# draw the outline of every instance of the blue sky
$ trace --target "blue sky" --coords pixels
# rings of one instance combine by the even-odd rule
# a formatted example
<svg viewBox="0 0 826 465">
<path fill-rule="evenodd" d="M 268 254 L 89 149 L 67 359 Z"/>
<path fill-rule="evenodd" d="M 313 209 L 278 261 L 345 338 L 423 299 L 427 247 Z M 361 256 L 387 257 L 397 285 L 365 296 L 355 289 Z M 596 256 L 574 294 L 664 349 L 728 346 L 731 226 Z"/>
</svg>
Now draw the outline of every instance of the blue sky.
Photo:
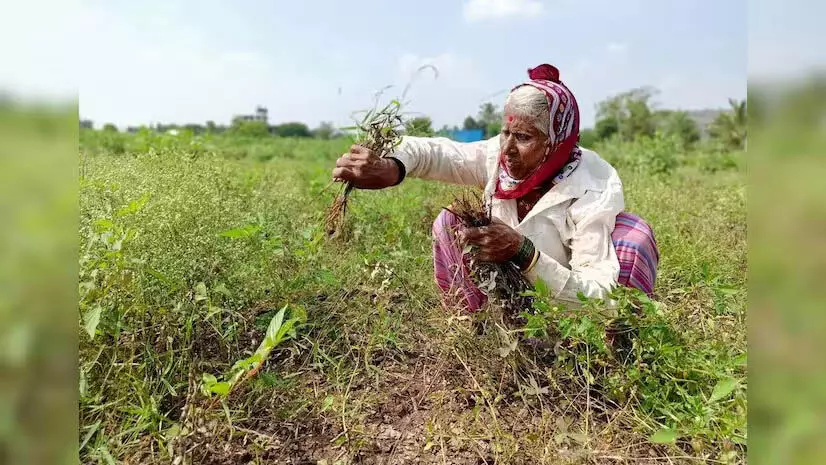
<svg viewBox="0 0 826 465">
<path fill-rule="evenodd" d="M 347 126 L 352 112 L 370 106 L 373 92 L 392 83 L 400 91 L 414 68 L 430 62 L 440 69 L 438 80 L 426 73 L 413 85 L 410 110 L 432 116 L 435 126 L 461 124 L 466 115 L 476 113 L 481 102 L 525 79 L 527 68 L 545 62 L 555 64 L 579 100 L 584 127 L 593 124 L 596 103 L 612 94 L 647 84 L 660 89 L 656 99 L 660 107 L 691 109 L 726 107 L 728 97 L 745 98 L 749 29 L 747 5 L 743 0 L 658 1 L 654 0 L 482 0 L 397 2 L 373 0 L 349 1 L 111 1 L 73 0 L 72 22 L 39 19 L 43 28 L 68 29 L 73 35 L 72 76 L 79 92 L 80 115 L 97 123 L 112 122 L 120 126 L 165 122 L 229 122 L 234 114 L 249 113 L 259 104 L 269 107 L 271 122 L 302 121 L 315 127 L 321 120 Z M 501 104 L 502 94 L 491 100 Z M 23 82 L 32 87 L 38 80 Z"/>
</svg>

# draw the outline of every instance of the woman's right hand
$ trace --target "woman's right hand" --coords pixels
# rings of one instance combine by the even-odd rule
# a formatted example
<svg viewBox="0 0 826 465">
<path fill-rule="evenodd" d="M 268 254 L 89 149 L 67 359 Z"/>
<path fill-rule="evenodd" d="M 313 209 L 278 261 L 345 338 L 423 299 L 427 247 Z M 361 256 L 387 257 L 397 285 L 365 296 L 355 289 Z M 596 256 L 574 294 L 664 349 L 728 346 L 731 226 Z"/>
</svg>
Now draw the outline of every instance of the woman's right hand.
<svg viewBox="0 0 826 465">
<path fill-rule="evenodd" d="M 395 162 L 389 159 L 379 157 L 363 146 L 355 145 L 350 147 L 350 152 L 343 155 L 336 161 L 336 166 L 332 172 L 333 180 L 350 182 L 354 187 L 361 189 L 381 189 L 392 186 L 397 182 L 401 173 Z"/>
</svg>

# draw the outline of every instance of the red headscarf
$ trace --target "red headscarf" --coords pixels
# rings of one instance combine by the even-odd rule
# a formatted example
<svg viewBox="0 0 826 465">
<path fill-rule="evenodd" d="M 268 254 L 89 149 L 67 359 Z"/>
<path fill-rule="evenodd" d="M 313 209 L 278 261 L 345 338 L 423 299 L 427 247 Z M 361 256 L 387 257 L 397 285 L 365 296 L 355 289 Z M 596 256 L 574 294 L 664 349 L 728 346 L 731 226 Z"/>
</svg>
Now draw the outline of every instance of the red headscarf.
<svg viewBox="0 0 826 465">
<path fill-rule="evenodd" d="M 513 179 L 507 171 L 502 152 L 499 159 L 500 173 L 494 196 L 501 199 L 512 199 L 521 197 L 550 179 L 558 173 L 575 153 L 579 136 L 579 112 L 577 103 L 572 93 L 559 79 L 559 70 L 550 64 L 543 64 L 528 71 L 530 80 L 516 86 L 513 90 L 524 85 L 535 87 L 547 96 L 550 119 L 549 131 L 550 145 L 546 151 L 544 159 L 532 173 L 522 180 Z"/>
</svg>

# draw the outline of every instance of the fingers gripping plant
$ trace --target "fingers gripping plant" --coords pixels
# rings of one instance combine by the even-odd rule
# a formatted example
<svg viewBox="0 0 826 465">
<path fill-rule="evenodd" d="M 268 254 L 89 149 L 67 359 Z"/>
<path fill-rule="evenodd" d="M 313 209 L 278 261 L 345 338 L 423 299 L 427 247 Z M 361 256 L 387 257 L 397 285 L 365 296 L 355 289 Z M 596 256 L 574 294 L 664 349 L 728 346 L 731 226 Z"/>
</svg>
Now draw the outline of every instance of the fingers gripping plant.
<svg viewBox="0 0 826 465">
<path fill-rule="evenodd" d="M 495 263 L 482 262 L 471 259 L 469 265 L 472 278 L 476 281 L 478 286 L 490 296 L 500 301 L 504 308 L 511 317 L 515 317 L 523 310 L 531 306 L 531 298 L 522 294 L 532 288 L 531 284 L 513 262 Z M 478 227 L 485 226 L 491 223 L 491 215 L 490 206 L 485 204 L 478 192 L 467 193 L 457 198 L 447 210 L 451 211 L 462 223 L 464 227 Z"/>
</svg>

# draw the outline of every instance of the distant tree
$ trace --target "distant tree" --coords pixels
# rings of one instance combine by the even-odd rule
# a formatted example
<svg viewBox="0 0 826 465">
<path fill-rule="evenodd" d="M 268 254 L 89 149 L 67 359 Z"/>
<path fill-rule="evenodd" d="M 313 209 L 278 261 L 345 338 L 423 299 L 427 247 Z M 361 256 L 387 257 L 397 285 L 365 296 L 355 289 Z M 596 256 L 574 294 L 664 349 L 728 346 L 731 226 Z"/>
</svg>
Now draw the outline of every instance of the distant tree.
<svg viewBox="0 0 826 465">
<path fill-rule="evenodd" d="M 229 129 L 229 132 L 234 135 L 250 137 L 264 137 L 269 135 L 269 129 L 266 123 L 262 121 L 248 121 L 237 119 L 235 119 Z"/>
<path fill-rule="evenodd" d="M 501 131 L 502 120 L 503 116 L 502 113 L 493 103 L 488 102 L 481 105 L 476 121 L 485 131 L 485 137 L 491 137 L 497 134 Z"/>
<path fill-rule="evenodd" d="M 118 129 L 114 124 L 110 123 L 105 123 L 103 127 L 103 131 L 108 132 L 118 132 Z"/>
<path fill-rule="evenodd" d="M 593 148 L 598 139 L 597 132 L 593 129 L 585 129 L 580 131 L 579 146 L 587 148 Z"/>
<path fill-rule="evenodd" d="M 408 120 L 405 124 L 405 131 L 407 135 L 416 136 L 430 137 L 434 135 L 434 132 L 432 128 L 432 121 L 430 117 L 422 116 Z"/>
<path fill-rule="evenodd" d="M 332 139 L 336 132 L 334 127 L 331 122 L 322 122 L 313 132 L 313 136 L 317 138 L 327 140 Z"/>
<path fill-rule="evenodd" d="M 312 133 L 306 124 L 298 122 L 287 122 L 273 127 L 273 133 L 278 136 L 283 137 L 293 137 L 308 138 L 312 137 Z"/>
<path fill-rule="evenodd" d="M 615 119 L 602 118 L 604 119 L 597 119 L 594 130 L 594 134 L 597 141 L 609 139 L 619 132 L 619 128 L 618 121 Z"/>
<path fill-rule="evenodd" d="M 502 125 L 502 121 L 497 121 L 499 122 L 495 122 L 489 123 L 486 127 L 486 137 L 493 137 L 498 135 L 501 133 Z"/>
<path fill-rule="evenodd" d="M 598 103 L 596 129 L 600 138 L 617 134 L 624 140 L 632 140 L 638 137 L 655 135 L 656 127 L 656 122 L 651 106 L 651 100 L 656 93 L 655 89 L 648 87 L 641 87 L 624 92 Z"/>
<path fill-rule="evenodd" d="M 734 149 L 740 149 L 745 147 L 747 135 L 747 126 L 748 118 L 746 106 L 746 100 L 738 101 L 734 99 L 729 99 L 730 111 L 720 113 L 710 125 L 709 130 L 711 137 L 721 142 L 727 147 Z"/>
<path fill-rule="evenodd" d="M 93 129 L 94 125 L 92 120 L 84 119 L 79 121 L 79 125 L 80 123 L 80 128 L 89 129 Z"/>
<path fill-rule="evenodd" d="M 216 123 L 211 120 L 206 122 L 206 132 L 209 133 L 215 133 L 217 128 Z"/>
<path fill-rule="evenodd" d="M 191 123 L 189 124 L 184 125 L 184 129 L 190 131 L 194 134 L 202 134 L 206 130 L 204 126 L 202 126 L 198 124 Z"/>
<path fill-rule="evenodd" d="M 690 146 L 699 141 L 701 137 L 700 131 L 695 121 L 684 111 L 676 111 L 664 110 L 656 113 L 657 125 L 662 132 L 666 134 L 678 137 L 685 145 Z"/>
<path fill-rule="evenodd" d="M 464 121 L 462 129 L 465 130 L 483 129 L 485 128 L 479 124 L 472 116 L 467 116 Z"/>
</svg>

